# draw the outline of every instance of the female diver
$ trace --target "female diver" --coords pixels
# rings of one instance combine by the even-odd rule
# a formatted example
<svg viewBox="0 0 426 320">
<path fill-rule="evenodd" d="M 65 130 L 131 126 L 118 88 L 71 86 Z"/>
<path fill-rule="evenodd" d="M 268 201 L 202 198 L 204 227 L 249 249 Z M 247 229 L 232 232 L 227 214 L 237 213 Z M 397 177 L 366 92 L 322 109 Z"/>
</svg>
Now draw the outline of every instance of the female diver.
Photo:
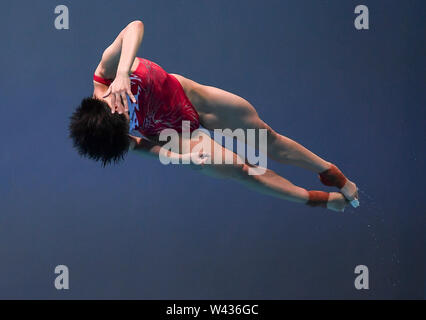
<svg viewBox="0 0 426 320">
<path fill-rule="evenodd" d="M 260 119 L 254 107 L 246 100 L 236 95 L 211 86 L 203 85 L 177 74 L 169 74 L 158 65 L 148 60 L 136 57 L 137 51 L 142 41 L 145 27 L 141 21 L 133 21 L 124 28 L 113 42 L 103 53 L 102 58 L 94 73 L 94 89 L 92 97 L 85 98 L 71 117 L 70 135 L 76 148 L 81 155 L 101 162 L 105 165 L 122 159 L 128 150 L 158 157 L 162 149 L 162 144 L 158 138 L 161 131 L 168 128 L 182 132 L 182 121 L 190 121 L 189 131 L 192 132 L 202 126 L 208 130 L 221 129 L 265 129 L 267 134 L 266 154 L 269 158 L 282 163 L 298 166 L 318 174 L 321 182 L 327 186 L 337 187 L 340 192 L 309 191 L 293 184 L 273 171 L 265 168 L 264 174 L 254 175 L 249 174 L 249 169 L 253 166 L 232 151 L 223 147 L 200 130 L 196 132 L 202 139 L 189 141 L 190 150 L 186 153 L 167 152 L 170 158 L 182 159 L 191 155 L 191 164 L 201 172 L 217 177 L 233 179 L 258 191 L 287 200 L 314 206 L 323 207 L 336 211 L 343 211 L 348 202 L 357 207 L 358 201 L 357 185 L 344 176 L 342 172 L 333 164 L 324 160 L 298 143 L 278 133 Z M 224 164 L 214 157 L 230 157 L 233 163 Z M 199 143 L 206 143 L 203 152 L 192 152 Z M 181 134 L 179 144 L 183 144 L 185 135 Z"/>
</svg>

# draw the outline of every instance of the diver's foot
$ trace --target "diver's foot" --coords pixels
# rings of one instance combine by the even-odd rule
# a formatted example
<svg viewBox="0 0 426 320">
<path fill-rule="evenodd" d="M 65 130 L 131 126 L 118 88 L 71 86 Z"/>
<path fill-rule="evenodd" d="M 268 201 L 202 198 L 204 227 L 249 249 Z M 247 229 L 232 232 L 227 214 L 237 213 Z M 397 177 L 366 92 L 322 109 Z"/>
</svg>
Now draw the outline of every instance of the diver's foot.
<svg viewBox="0 0 426 320">
<path fill-rule="evenodd" d="M 347 200 L 351 201 L 357 199 L 358 199 L 358 190 L 356 184 L 348 179 L 347 180 L 345 184 L 340 190 L 340 192 L 344 195 Z"/>
<path fill-rule="evenodd" d="M 358 190 L 356 184 L 345 177 L 345 176 L 334 164 L 330 163 L 330 168 L 320 173 L 319 177 L 322 183 L 327 186 L 333 186 L 339 188 L 340 192 L 344 195 L 346 199 L 350 201 L 353 206 L 355 207 L 359 205 L 358 198 Z"/>
<path fill-rule="evenodd" d="M 343 212 L 345 208 L 348 204 L 349 203 L 348 201 L 342 193 L 338 192 L 330 192 L 327 204 L 327 209 L 338 212 Z"/>
</svg>

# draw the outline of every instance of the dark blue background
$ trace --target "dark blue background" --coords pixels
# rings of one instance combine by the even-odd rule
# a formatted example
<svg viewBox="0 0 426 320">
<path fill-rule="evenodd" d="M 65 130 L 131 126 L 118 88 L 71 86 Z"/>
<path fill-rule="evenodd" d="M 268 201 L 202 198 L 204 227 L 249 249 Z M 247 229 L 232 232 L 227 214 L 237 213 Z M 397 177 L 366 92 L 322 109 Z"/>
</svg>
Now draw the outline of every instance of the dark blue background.
<svg viewBox="0 0 426 320">
<path fill-rule="evenodd" d="M 247 1 L 214 0 L 128 1 L 23 1 L 2 3 L 0 25 L 2 31 L 0 92 L 2 113 L 0 131 L 0 298 L 167 298 L 192 299 L 372 298 L 423 298 L 425 294 L 425 206 L 424 202 L 425 46 L 425 1 Z M 340 214 L 294 204 L 255 193 L 231 181 L 213 180 L 187 168 L 165 167 L 155 160 L 130 155 L 122 165 L 104 169 L 97 163 L 79 157 L 67 137 L 68 118 L 83 97 L 91 94 L 93 73 L 103 50 L 126 24 L 139 18 L 145 23 L 145 36 L 139 55 L 157 62 L 169 72 L 179 73 L 196 81 L 225 89 L 248 99 L 257 109 L 263 119 L 278 131 L 298 141 L 341 168 L 361 188 L 361 208 Z M 297 184 L 309 188 L 321 188 L 315 175 L 297 168 L 269 162 L 270 167 Z M 354 27 L 354 7 L 364 3 L 370 8 L 370 31 L 357 31 Z M 354 267 L 361 264 L 368 265 L 370 272 L 370 291 L 357 291 L 354 287 Z M 54 266 L 66 264 L 70 270 L 70 291 L 59 291 L 54 288 Z M 70 30 L 56 30 L 54 8 L 60 4 L 66 4 L 70 11 Z"/>
</svg>

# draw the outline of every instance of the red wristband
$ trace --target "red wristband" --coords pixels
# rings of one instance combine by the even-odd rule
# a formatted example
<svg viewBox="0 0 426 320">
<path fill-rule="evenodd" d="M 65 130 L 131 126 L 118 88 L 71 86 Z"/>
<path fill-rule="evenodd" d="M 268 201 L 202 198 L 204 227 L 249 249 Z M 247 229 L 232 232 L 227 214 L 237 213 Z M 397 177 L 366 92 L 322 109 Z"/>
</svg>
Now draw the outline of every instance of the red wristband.
<svg viewBox="0 0 426 320">
<path fill-rule="evenodd" d="M 312 191 L 308 191 L 309 195 L 309 199 L 307 203 L 306 204 L 313 207 L 318 207 L 316 206 L 323 207 L 327 208 L 327 203 L 329 198 L 329 194 L 328 192 L 320 191 L 314 191 L 310 190 Z"/>
<path fill-rule="evenodd" d="M 327 186 L 334 186 L 340 189 L 346 184 L 347 179 L 343 174 L 336 166 L 332 164 L 330 168 L 319 174 L 319 177 L 322 183 Z"/>
</svg>

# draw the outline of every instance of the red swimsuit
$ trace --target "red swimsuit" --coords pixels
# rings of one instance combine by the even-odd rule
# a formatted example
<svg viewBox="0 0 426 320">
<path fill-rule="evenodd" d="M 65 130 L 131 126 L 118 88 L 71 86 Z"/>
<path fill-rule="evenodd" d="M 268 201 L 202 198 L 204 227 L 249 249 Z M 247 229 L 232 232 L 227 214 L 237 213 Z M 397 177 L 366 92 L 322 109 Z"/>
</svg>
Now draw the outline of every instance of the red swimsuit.
<svg viewBox="0 0 426 320">
<path fill-rule="evenodd" d="M 130 76 L 131 86 L 131 90 L 136 99 L 136 103 L 132 103 L 128 97 L 130 120 L 130 133 L 137 131 L 145 136 L 150 136 L 159 135 L 160 131 L 167 128 L 171 128 L 181 132 L 182 130 L 182 121 L 190 121 L 190 132 L 200 127 L 199 116 L 194 107 L 186 95 L 180 83 L 175 77 L 168 73 L 158 65 L 148 60 L 141 58 L 136 58 L 140 60 L 137 69 Z M 107 79 L 94 75 L 94 80 L 109 86 L 113 80 Z"/>
</svg>

